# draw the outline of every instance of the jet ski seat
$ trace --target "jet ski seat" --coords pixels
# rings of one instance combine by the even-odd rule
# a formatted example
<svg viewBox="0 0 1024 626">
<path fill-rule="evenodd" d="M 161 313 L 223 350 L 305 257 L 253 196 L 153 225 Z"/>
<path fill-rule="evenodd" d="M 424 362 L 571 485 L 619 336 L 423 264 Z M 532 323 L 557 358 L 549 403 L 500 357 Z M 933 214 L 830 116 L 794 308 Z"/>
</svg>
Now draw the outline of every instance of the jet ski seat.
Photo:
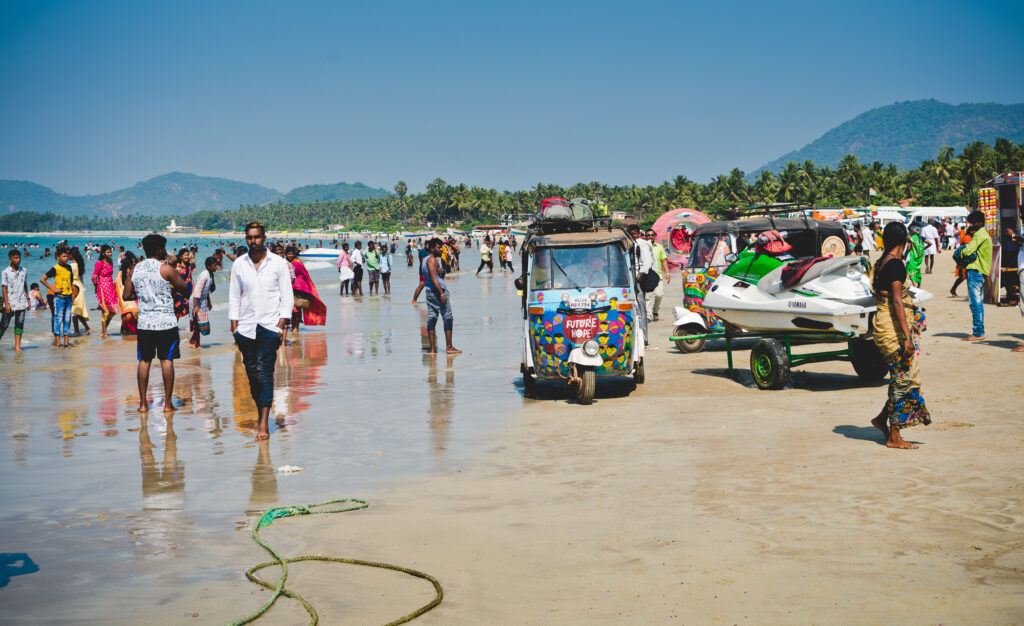
<svg viewBox="0 0 1024 626">
<path fill-rule="evenodd" d="M 836 258 L 828 257 L 812 257 L 801 259 L 774 269 L 759 280 L 757 286 L 760 290 L 770 294 L 776 294 L 811 281 L 825 274 L 843 270 L 849 266 L 856 265 L 861 262 L 860 256 L 848 255 Z"/>
</svg>

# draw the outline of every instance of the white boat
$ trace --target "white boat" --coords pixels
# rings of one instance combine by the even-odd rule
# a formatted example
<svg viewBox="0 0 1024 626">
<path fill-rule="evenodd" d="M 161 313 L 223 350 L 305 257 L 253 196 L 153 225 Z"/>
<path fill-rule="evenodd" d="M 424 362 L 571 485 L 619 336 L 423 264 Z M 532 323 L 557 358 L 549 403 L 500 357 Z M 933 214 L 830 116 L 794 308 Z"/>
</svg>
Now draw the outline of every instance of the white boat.
<svg viewBox="0 0 1024 626">
<path fill-rule="evenodd" d="M 321 260 L 336 261 L 340 254 L 340 250 L 324 248 L 311 248 L 300 252 L 299 258 L 303 260 Z"/>
</svg>

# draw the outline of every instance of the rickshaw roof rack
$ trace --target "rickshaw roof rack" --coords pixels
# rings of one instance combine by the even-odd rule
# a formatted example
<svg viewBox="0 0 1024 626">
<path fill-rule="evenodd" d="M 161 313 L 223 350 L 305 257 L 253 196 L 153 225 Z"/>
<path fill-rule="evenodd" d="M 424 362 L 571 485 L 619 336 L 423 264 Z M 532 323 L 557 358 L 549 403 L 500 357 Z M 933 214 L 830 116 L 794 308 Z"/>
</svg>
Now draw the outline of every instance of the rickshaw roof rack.
<svg viewBox="0 0 1024 626">
<path fill-rule="evenodd" d="M 565 220 L 551 221 L 538 219 L 529 227 L 529 231 L 538 234 L 550 234 L 576 232 L 592 232 L 604 227 L 611 228 L 611 219 L 577 221 Z"/>
<path fill-rule="evenodd" d="M 795 210 L 808 209 L 813 209 L 814 207 L 808 205 L 804 205 L 800 203 L 774 203 L 770 204 L 754 205 L 738 211 L 740 215 L 761 215 L 781 213 L 789 213 Z"/>
</svg>

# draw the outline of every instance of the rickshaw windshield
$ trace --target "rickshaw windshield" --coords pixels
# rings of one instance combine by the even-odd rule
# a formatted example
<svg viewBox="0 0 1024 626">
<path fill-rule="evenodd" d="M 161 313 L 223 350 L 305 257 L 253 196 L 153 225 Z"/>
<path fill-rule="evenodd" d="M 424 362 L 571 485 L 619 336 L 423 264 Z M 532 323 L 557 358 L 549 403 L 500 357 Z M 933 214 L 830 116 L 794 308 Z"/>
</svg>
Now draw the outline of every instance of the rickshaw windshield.
<svg viewBox="0 0 1024 626">
<path fill-rule="evenodd" d="M 721 267 L 729 264 L 724 257 L 731 252 L 730 239 L 728 234 L 703 234 L 694 238 L 687 265 L 690 268 Z"/>
<path fill-rule="evenodd" d="M 534 252 L 531 267 L 531 289 L 536 290 L 568 288 L 579 289 L 597 287 L 629 287 L 629 282 L 624 251 L 620 247 L 612 245 L 590 247 L 568 248 L 540 248 Z"/>
</svg>

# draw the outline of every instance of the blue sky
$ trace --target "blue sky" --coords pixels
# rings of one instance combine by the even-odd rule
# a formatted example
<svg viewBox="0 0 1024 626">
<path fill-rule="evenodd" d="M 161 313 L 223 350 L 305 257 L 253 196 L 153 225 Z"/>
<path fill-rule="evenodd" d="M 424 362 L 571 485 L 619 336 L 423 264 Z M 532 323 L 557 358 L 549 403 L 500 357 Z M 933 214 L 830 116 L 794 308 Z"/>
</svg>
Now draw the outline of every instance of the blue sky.
<svg viewBox="0 0 1024 626">
<path fill-rule="evenodd" d="M 346 181 L 390 188 L 401 178 L 416 192 L 434 178 L 500 189 L 525 189 L 539 182 L 567 184 L 595 180 L 615 184 L 652 184 L 681 174 L 703 182 L 736 166 L 749 172 L 868 109 L 898 101 L 929 98 L 952 102 L 1024 102 L 1024 71 L 1012 69 L 1024 59 L 1020 3 L 978 2 L 513 2 L 137 2 L 0 0 L 0 178 L 31 180 L 73 194 L 105 192 L 174 170 L 259 183 L 285 191 L 298 185 Z"/>
</svg>

